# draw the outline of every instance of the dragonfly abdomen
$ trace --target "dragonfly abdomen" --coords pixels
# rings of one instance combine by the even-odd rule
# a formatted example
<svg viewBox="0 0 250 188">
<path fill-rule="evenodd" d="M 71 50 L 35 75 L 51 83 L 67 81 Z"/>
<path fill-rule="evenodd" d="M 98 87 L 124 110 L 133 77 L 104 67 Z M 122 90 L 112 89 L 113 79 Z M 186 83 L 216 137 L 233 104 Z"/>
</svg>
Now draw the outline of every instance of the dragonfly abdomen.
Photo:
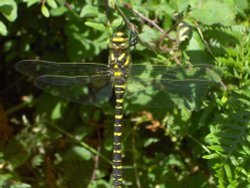
<svg viewBox="0 0 250 188">
<path fill-rule="evenodd" d="M 115 113 L 114 131 L 113 150 L 113 166 L 114 182 L 114 186 L 117 187 L 121 186 L 122 184 L 122 150 L 121 143 L 122 135 L 122 131 L 123 123 L 122 125 L 123 113 L 123 105 L 125 90 L 125 81 L 119 81 L 121 82 L 115 84 L 114 89 L 116 98 Z"/>
<path fill-rule="evenodd" d="M 109 62 L 109 66 L 112 71 L 112 78 L 114 86 L 115 98 L 116 98 L 115 113 L 114 133 L 113 148 L 113 165 L 114 187 L 117 188 L 121 188 L 123 179 L 122 176 L 122 141 L 122 130 L 123 124 L 122 126 L 123 112 L 123 104 L 125 93 L 127 76 L 128 70 L 130 66 L 131 60 L 129 49 L 129 40 L 126 34 L 122 32 L 116 32 L 111 39 L 109 46 L 110 50 Z"/>
</svg>

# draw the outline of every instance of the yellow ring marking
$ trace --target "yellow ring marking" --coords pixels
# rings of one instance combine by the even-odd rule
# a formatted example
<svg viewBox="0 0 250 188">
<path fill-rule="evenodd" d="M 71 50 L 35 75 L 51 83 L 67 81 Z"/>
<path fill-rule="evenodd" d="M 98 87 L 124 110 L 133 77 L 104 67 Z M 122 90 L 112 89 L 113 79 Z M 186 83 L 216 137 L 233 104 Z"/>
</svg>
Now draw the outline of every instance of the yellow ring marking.
<svg viewBox="0 0 250 188">
<path fill-rule="evenodd" d="M 124 43 L 128 41 L 128 39 L 126 38 L 118 37 L 114 37 L 113 39 L 112 37 L 112 42 L 124 42 Z"/>
<path fill-rule="evenodd" d="M 123 117 L 123 115 L 115 115 L 115 119 L 122 119 Z"/>
<path fill-rule="evenodd" d="M 114 132 L 114 136 L 121 136 L 122 134 L 122 132 Z"/>
<path fill-rule="evenodd" d="M 126 93 L 123 91 L 115 91 L 115 93 L 120 94 Z"/>
<path fill-rule="evenodd" d="M 113 87 L 118 88 L 124 88 L 125 90 L 126 86 L 124 85 L 116 85 Z"/>
<path fill-rule="evenodd" d="M 121 152 L 121 150 L 113 150 L 113 153 L 117 153 L 120 154 Z"/>
<path fill-rule="evenodd" d="M 123 97 L 122 99 L 116 99 L 116 102 L 119 103 L 123 103 L 124 101 Z"/>
<path fill-rule="evenodd" d="M 113 168 L 118 169 L 122 169 L 122 166 L 120 165 L 118 166 L 113 166 Z"/>
<path fill-rule="evenodd" d="M 113 162 L 122 162 L 122 160 L 113 160 Z"/>
</svg>

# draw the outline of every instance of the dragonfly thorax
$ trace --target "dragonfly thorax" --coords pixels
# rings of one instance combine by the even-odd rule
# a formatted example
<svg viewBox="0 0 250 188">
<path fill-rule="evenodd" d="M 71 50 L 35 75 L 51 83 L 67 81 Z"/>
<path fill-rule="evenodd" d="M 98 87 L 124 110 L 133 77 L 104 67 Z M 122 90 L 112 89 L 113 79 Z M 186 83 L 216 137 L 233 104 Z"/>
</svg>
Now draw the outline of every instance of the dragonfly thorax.
<svg viewBox="0 0 250 188">
<path fill-rule="evenodd" d="M 116 32 L 112 37 L 109 44 L 110 53 L 109 56 L 109 67 L 110 67 L 112 71 L 112 75 L 114 79 L 123 79 L 127 77 L 127 74 L 128 70 L 131 60 L 129 49 L 129 42 L 128 38 L 126 34 L 122 32 Z"/>
</svg>

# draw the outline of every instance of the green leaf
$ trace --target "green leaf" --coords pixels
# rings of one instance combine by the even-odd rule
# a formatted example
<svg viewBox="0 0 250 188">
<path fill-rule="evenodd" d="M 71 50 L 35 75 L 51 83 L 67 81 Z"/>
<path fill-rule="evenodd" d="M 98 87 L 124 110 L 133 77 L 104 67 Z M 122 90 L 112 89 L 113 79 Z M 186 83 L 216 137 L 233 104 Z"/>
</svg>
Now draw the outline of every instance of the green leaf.
<svg viewBox="0 0 250 188">
<path fill-rule="evenodd" d="M 23 2 L 26 2 L 28 7 L 32 6 L 32 5 L 40 2 L 40 0 L 23 0 Z"/>
<path fill-rule="evenodd" d="M 47 18 L 51 15 L 50 14 L 48 8 L 44 5 L 41 6 L 41 11 L 43 15 Z"/>
<path fill-rule="evenodd" d="M 229 180 L 230 183 L 232 180 L 232 174 L 230 166 L 227 164 L 225 164 L 224 167 L 224 169 L 226 173 L 227 177 Z"/>
<path fill-rule="evenodd" d="M 200 50 L 204 50 L 204 44 L 199 35 L 197 32 L 193 32 L 192 36 L 187 47 L 188 50 L 194 50 L 192 51 L 197 50 L 197 51 Z"/>
<path fill-rule="evenodd" d="M 56 120 L 61 118 L 62 116 L 62 102 L 58 102 L 52 112 L 51 117 L 52 120 Z"/>
<path fill-rule="evenodd" d="M 242 148 L 246 155 L 250 156 L 250 148 L 246 146 L 242 146 Z"/>
<path fill-rule="evenodd" d="M 215 159 L 220 157 L 220 155 L 216 153 L 212 153 L 214 154 L 204 155 L 203 158 L 206 159 Z"/>
<path fill-rule="evenodd" d="M 68 11 L 68 9 L 66 7 L 62 6 L 57 8 L 51 9 L 51 11 L 50 12 L 52 16 L 60 16 L 64 14 L 64 13 Z"/>
<path fill-rule="evenodd" d="M 84 25 L 86 25 L 93 28 L 97 30 L 104 31 L 105 30 L 105 26 L 101 23 L 97 23 L 88 21 L 84 23 L 86 24 Z"/>
<path fill-rule="evenodd" d="M 145 140 L 144 147 L 147 147 L 152 144 L 159 142 L 159 139 L 157 138 L 149 138 Z"/>
<path fill-rule="evenodd" d="M 1 0 L 0 3 L 0 12 L 2 12 L 2 13 L 9 21 L 13 22 L 17 17 L 17 6 L 15 2 L 13 1 L 15 0 Z"/>
<path fill-rule="evenodd" d="M 40 154 L 36 155 L 32 158 L 31 162 L 32 166 L 33 167 L 37 167 L 43 163 L 44 161 L 44 156 L 43 156 Z"/>
<path fill-rule="evenodd" d="M 81 160 L 83 159 L 86 160 L 90 160 L 92 156 L 91 152 L 85 148 L 80 146 L 75 146 L 73 147 L 67 151 L 67 152 L 64 157 L 64 159 L 69 160 L 79 160 L 77 159 Z"/>
<path fill-rule="evenodd" d="M 52 8 L 53 8 L 53 9 L 58 7 L 56 1 L 54 0 L 48 0 L 46 1 L 48 5 Z"/>
<path fill-rule="evenodd" d="M 96 179 L 98 180 L 93 181 L 92 180 L 88 186 L 88 188 L 96 188 L 100 187 L 105 188 L 110 188 L 111 185 L 106 182 L 107 181 L 100 179 Z"/>
<path fill-rule="evenodd" d="M 0 176 L 0 186 L 2 186 L 2 188 L 5 184 L 5 182 L 6 182 L 13 177 L 12 176 L 11 174 L 7 174 L 1 173 Z"/>
<path fill-rule="evenodd" d="M 238 9 L 243 12 L 243 11 L 249 7 L 248 2 L 248 0 L 235 0 L 234 2 Z"/>
<path fill-rule="evenodd" d="M 16 183 L 16 184 L 11 186 L 10 188 L 30 188 L 32 187 L 28 184 L 24 183 Z"/>
<path fill-rule="evenodd" d="M 93 16 L 97 16 L 99 14 L 98 7 L 96 7 L 89 5 L 87 5 L 83 7 L 80 14 L 80 17 Z"/>
<path fill-rule="evenodd" d="M 206 2 L 202 4 L 200 8 L 194 8 L 191 13 L 191 16 L 204 24 L 209 25 L 216 24 L 229 25 L 233 23 L 235 15 L 234 10 L 232 7 L 225 3 L 221 3 L 217 1 L 206 1 Z"/>
<path fill-rule="evenodd" d="M 8 32 L 6 27 L 4 23 L 0 21 L 0 34 L 4 36 L 6 36 Z"/>
</svg>

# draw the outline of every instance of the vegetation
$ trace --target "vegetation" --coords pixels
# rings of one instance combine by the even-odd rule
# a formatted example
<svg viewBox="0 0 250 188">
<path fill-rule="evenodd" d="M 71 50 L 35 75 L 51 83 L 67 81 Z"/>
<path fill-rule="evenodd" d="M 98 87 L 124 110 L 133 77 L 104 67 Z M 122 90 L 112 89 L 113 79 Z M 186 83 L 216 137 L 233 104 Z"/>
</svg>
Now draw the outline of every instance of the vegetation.
<svg viewBox="0 0 250 188">
<path fill-rule="evenodd" d="M 30 80 L 16 72 L 13 66 L 22 59 L 39 59 L 63 62 L 98 62 L 107 63 L 108 55 L 107 42 L 112 31 L 124 22 L 128 28 L 139 36 L 139 43 L 132 51 L 133 63 L 160 64 L 168 65 L 179 64 L 195 64 L 199 63 L 213 65 L 222 73 L 220 78 L 214 78 L 218 82 L 207 90 L 205 97 L 188 101 L 180 95 L 171 95 L 166 99 L 156 95 L 149 95 L 135 92 L 133 97 L 127 99 L 125 106 L 124 152 L 124 187 L 152 188 L 183 187 L 196 187 L 241 188 L 250 187 L 250 93 L 250 48 L 249 19 L 250 15 L 249 2 L 245 0 L 226 1 L 212 0 L 208 1 L 198 0 L 177 1 L 173 0 L 159 0 L 145 1 L 141 0 L 107 1 L 88 0 L 84 1 L 62 0 L 1 0 L 0 5 L 1 88 L 0 121 L 0 187 L 9 188 L 47 187 L 52 188 L 80 188 L 111 187 L 112 181 L 111 168 L 114 107 L 112 103 L 88 106 L 72 103 L 58 97 L 54 97 L 34 87 Z M 169 106 L 162 108 L 151 108 L 148 102 L 152 100 L 159 104 L 162 100 L 169 100 Z"/>
</svg>

